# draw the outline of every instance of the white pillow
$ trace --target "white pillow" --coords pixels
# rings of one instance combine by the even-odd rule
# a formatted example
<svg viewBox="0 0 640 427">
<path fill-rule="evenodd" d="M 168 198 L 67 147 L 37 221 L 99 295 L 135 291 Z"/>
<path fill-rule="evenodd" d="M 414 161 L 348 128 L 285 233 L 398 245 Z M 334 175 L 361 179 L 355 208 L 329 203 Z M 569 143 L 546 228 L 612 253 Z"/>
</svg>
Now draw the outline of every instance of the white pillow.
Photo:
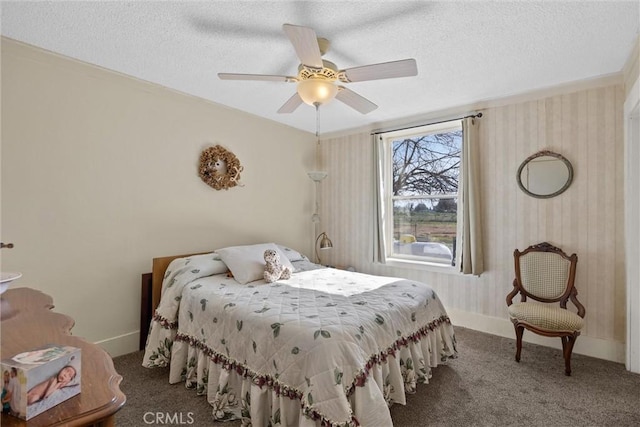
<svg viewBox="0 0 640 427">
<path fill-rule="evenodd" d="M 235 280 L 241 284 L 245 284 L 263 278 L 264 270 L 265 266 L 264 255 L 265 250 L 270 249 L 275 250 L 279 253 L 281 263 L 294 271 L 292 264 L 284 253 L 273 243 L 228 247 L 216 250 L 222 260 L 227 266 L 232 273 Z"/>
</svg>

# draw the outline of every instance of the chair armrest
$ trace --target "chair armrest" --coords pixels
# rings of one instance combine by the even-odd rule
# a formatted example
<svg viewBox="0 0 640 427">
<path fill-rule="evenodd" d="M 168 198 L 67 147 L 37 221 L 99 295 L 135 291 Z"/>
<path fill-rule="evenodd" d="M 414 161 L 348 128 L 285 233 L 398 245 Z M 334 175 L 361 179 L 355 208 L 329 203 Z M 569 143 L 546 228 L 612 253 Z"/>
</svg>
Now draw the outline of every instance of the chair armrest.
<svg viewBox="0 0 640 427">
<path fill-rule="evenodd" d="M 508 294 L 506 298 L 506 302 L 507 306 L 509 306 L 513 304 L 512 299 L 518 294 L 519 290 L 516 279 L 513 280 L 513 285 L 514 289 Z"/>
<path fill-rule="evenodd" d="M 575 287 L 574 287 L 571 292 L 570 299 L 575 306 L 577 307 L 578 311 L 577 315 L 583 318 L 584 318 L 586 311 L 584 306 L 578 301 L 577 296 L 578 293 Z"/>
</svg>

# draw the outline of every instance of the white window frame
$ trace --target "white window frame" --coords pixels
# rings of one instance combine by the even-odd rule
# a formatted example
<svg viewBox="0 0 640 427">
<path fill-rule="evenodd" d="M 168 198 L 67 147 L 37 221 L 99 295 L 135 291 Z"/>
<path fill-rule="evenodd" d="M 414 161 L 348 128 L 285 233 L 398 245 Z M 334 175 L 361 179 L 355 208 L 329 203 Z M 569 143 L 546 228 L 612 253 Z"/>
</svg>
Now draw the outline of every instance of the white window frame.
<svg viewBox="0 0 640 427">
<path fill-rule="evenodd" d="M 451 131 L 462 130 L 462 119 L 449 121 L 401 130 L 381 133 L 380 136 L 384 151 L 384 166 L 382 170 L 384 208 L 384 212 L 388 213 L 384 218 L 386 264 L 419 268 L 429 267 L 448 272 L 455 272 L 459 270 L 449 262 L 443 262 L 439 258 L 394 253 L 394 226 L 393 203 L 395 199 L 458 199 L 460 187 L 458 187 L 458 192 L 454 194 L 403 196 L 393 196 L 393 158 L 392 145 L 393 141 L 403 138 Z M 460 223 L 457 215 L 456 241 L 459 241 Z M 457 252 L 454 251 L 455 264 L 459 262 Z"/>
</svg>

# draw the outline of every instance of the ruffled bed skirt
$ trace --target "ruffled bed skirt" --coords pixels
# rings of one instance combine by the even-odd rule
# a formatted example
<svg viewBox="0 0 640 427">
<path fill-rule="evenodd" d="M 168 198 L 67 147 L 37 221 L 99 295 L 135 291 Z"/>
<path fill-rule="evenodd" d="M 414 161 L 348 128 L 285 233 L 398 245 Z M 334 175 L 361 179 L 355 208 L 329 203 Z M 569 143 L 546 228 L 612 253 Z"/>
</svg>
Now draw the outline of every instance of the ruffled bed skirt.
<svg viewBox="0 0 640 427">
<path fill-rule="evenodd" d="M 312 427 L 329 426 L 336 427 L 362 425 L 393 426 L 388 407 L 395 403 L 406 405 L 406 393 L 415 393 L 417 383 L 427 384 L 431 376 L 431 369 L 451 358 L 456 357 L 455 340 L 452 324 L 444 321 L 417 340 L 410 340 L 394 349 L 390 349 L 384 359 L 372 358 L 365 383 L 347 387 L 345 393 L 353 411 L 353 419 L 348 422 L 337 422 L 313 412 L 303 406 L 300 399 L 280 393 L 277 386 L 263 383 L 259 385 L 258 381 L 220 363 L 215 363 L 203 343 L 176 340 L 173 344 L 169 380 L 172 384 L 184 381 L 187 388 L 196 389 L 198 395 L 205 395 L 212 406 L 213 420 L 222 421 L 241 419 L 243 426 L 263 427 L 270 426 L 291 426 Z"/>
</svg>

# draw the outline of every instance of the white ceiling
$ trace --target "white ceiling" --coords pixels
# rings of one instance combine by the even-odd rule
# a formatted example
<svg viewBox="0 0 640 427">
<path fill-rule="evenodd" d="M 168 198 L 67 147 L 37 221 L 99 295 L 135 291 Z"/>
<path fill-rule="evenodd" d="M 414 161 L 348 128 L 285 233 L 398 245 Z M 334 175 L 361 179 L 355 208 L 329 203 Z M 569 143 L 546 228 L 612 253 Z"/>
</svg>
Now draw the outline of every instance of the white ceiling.
<svg viewBox="0 0 640 427">
<path fill-rule="evenodd" d="M 324 58 L 336 63 L 340 69 L 408 58 L 416 58 L 419 76 L 348 84 L 349 88 L 377 104 L 379 108 L 365 116 L 336 100 L 320 108 L 320 134 L 370 126 L 377 123 L 439 111 L 480 101 L 620 72 L 631 51 L 639 30 L 640 14 L 639 1 L 412 1 L 287 1 L 232 1 L 83 1 L 1 2 L 2 35 L 52 51 L 311 132 L 316 132 L 315 108 L 304 104 L 291 114 L 277 114 L 277 110 L 295 92 L 295 83 L 252 81 L 222 81 L 216 76 L 218 72 L 296 75 L 298 62 L 293 48 L 282 29 L 283 23 L 313 27 L 318 36 L 329 39 L 332 46 Z"/>
</svg>

